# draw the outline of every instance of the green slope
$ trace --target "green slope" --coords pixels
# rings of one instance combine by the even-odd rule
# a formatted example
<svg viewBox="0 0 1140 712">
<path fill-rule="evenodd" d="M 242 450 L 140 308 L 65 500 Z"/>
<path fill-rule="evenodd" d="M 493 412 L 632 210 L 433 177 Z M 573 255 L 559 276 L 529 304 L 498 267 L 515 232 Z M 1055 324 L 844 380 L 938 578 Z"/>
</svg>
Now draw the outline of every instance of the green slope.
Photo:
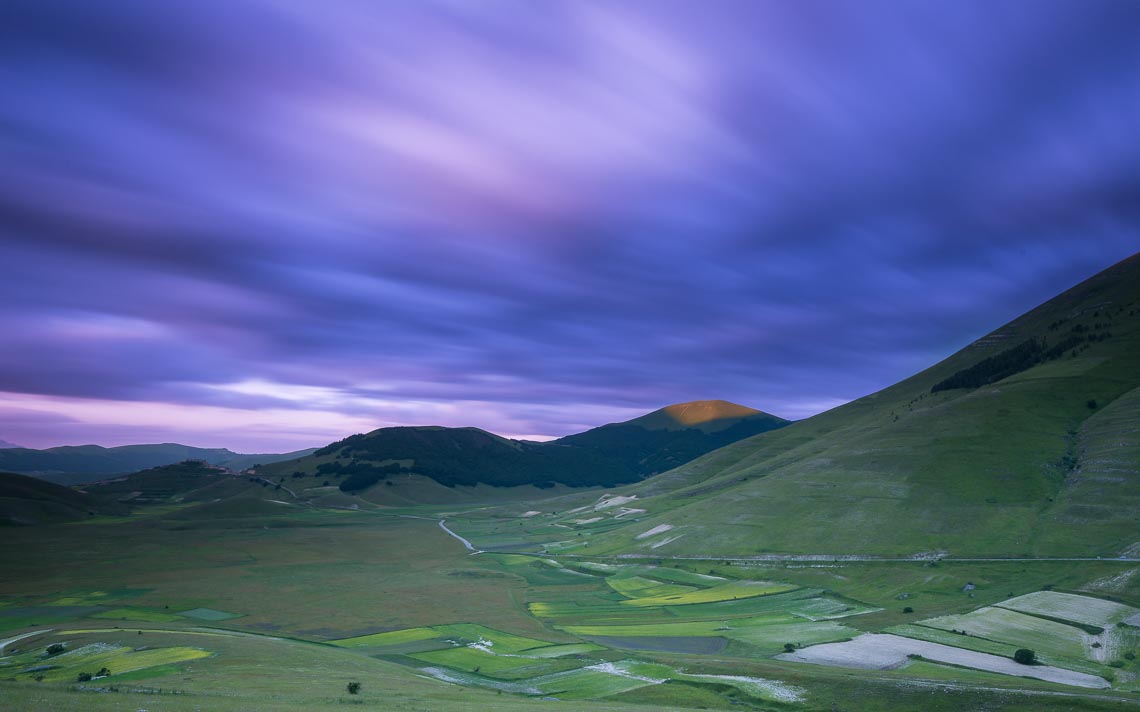
<svg viewBox="0 0 1140 712">
<path fill-rule="evenodd" d="M 590 553 L 637 551 L 659 544 L 654 553 L 675 555 L 793 553 L 906 555 L 924 552 L 998 556 L 1119 555 L 1140 541 L 1140 463 L 1137 446 L 1140 421 L 1140 256 L 1133 256 L 984 337 L 944 361 L 892 387 L 788 427 L 738 442 L 620 493 L 638 495 L 637 507 L 648 510 L 637 522 L 611 528 L 588 541 Z M 662 524 L 671 526 L 666 535 L 635 538 Z M 971 387 L 944 387 L 948 383 L 971 383 Z"/>
</svg>

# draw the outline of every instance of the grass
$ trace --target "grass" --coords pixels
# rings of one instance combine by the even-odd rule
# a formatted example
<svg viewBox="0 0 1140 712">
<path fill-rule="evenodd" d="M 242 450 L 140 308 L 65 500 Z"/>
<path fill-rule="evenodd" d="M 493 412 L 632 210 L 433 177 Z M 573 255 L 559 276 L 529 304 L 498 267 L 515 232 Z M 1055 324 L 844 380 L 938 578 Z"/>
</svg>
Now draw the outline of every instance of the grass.
<svg viewBox="0 0 1140 712">
<path fill-rule="evenodd" d="M 172 622 L 180 620 L 183 614 L 175 615 L 156 610 L 134 607 L 117 608 L 92 614 L 90 618 L 151 622 Z"/>
<path fill-rule="evenodd" d="M 240 617 L 243 615 L 234 613 L 201 607 L 179 612 L 178 615 L 182 617 L 214 622 L 222 621 Z"/>
<path fill-rule="evenodd" d="M 420 641 L 441 638 L 441 633 L 431 628 L 421 627 L 387 632 L 329 641 L 333 645 L 349 648 L 362 647 L 380 647 L 405 644 Z"/>
<path fill-rule="evenodd" d="M 141 649 L 101 642 L 93 642 L 57 655 L 48 655 L 44 646 L 4 659 L 4 667 L 0 669 L 14 673 L 15 680 L 41 678 L 45 682 L 75 681 L 80 673 L 94 674 L 104 668 L 110 669 L 109 680 L 117 675 L 209 657 L 213 653 L 202 649 L 182 646 Z"/>
<path fill-rule="evenodd" d="M 679 593 L 668 593 L 632 599 L 622 603 L 633 606 L 676 606 L 733 600 L 786 592 L 795 589 L 795 585 L 756 581 L 731 581 L 704 589 L 689 590 Z"/>
</svg>

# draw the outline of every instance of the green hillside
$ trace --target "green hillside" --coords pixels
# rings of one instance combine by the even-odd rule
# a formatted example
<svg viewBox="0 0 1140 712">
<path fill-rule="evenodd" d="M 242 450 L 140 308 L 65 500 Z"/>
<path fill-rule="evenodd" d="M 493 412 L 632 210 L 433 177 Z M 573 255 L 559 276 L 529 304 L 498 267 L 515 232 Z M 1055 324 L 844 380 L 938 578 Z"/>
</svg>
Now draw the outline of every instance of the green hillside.
<svg viewBox="0 0 1140 712">
<path fill-rule="evenodd" d="M 565 552 L 588 546 L 591 553 L 651 550 L 660 555 L 750 555 L 788 553 L 908 555 L 943 551 L 958 556 L 1114 556 L 1134 550 L 1140 539 L 1140 292 L 1140 256 L 1133 256 L 980 339 L 944 361 L 892 387 L 782 429 L 737 442 L 672 471 L 616 493 L 637 498 L 638 520 L 592 522 Z"/>
<path fill-rule="evenodd" d="M 506 439 L 476 428 L 446 428 L 437 426 L 384 428 L 340 440 L 314 452 L 311 456 L 258 469 L 271 477 L 296 473 L 333 478 L 345 492 L 361 492 L 381 482 L 389 482 L 405 474 L 423 475 L 447 487 L 486 485 L 498 487 L 611 486 L 634 482 L 674 467 L 731 442 L 786 425 L 788 421 L 746 407 L 721 401 L 702 401 L 671 406 L 627 422 L 607 425 L 547 443 Z"/>
</svg>

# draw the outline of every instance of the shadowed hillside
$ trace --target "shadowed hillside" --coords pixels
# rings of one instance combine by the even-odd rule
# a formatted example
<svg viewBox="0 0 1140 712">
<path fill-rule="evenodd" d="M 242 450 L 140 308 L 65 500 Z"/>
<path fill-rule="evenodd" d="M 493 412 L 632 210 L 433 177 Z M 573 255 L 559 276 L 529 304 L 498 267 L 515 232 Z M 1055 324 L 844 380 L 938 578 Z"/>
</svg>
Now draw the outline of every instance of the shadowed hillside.
<svg viewBox="0 0 1140 712">
<path fill-rule="evenodd" d="M 123 512 L 124 508 L 100 500 L 85 493 L 75 491 L 59 485 L 22 475 L 10 473 L 0 473 L 0 525 L 25 525 L 72 521 L 98 514 L 114 514 Z"/>
</svg>

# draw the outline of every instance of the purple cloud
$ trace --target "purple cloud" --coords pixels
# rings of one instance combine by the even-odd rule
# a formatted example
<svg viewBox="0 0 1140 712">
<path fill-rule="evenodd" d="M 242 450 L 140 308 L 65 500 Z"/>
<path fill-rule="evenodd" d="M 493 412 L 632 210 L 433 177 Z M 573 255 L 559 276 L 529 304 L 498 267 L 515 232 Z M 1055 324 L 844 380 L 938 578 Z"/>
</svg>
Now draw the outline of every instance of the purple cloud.
<svg viewBox="0 0 1140 712">
<path fill-rule="evenodd" d="M 471 424 L 514 435 L 557 436 L 685 399 L 724 398 L 799 418 L 896 382 L 1131 252 L 1140 244 L 1140 47 L 1140 5 L 1114 2 L 802 3 L 528 3 L 202 2 L 176 6 L 121 0 L 94 4 L 30 1 L 9 2 L 0 38 L 0 264 L 6 267 L 0 286 L 0 407 L 30 416 L 4 418 L 0 437 L 32 445 L 164 439 L 253 450 L 314 445 L 353 429 L 403 423 Z M 194 418 L 213 417 L 225 427 L 196 427 Z"/>
</svg>

